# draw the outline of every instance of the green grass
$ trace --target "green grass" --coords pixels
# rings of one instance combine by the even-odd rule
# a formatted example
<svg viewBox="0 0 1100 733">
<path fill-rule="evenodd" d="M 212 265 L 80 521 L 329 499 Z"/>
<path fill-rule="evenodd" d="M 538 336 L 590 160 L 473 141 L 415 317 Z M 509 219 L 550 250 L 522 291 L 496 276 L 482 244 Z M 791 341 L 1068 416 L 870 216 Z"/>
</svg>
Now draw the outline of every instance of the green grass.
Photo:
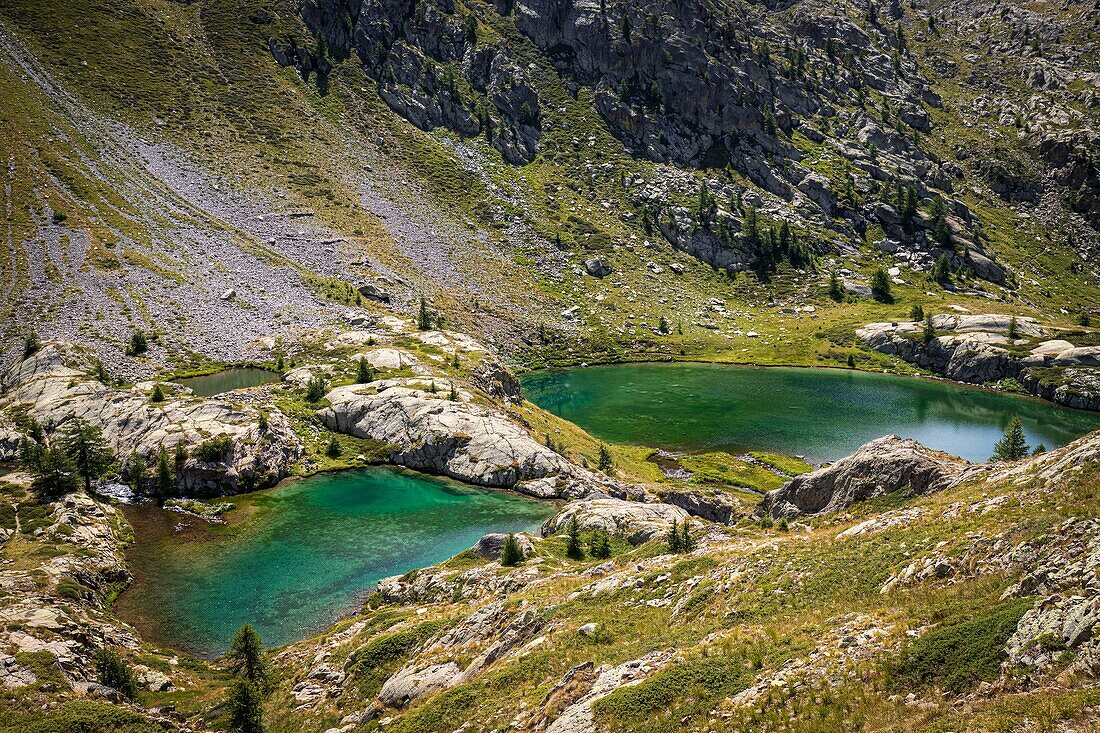
<svg viewBox="0 0 1100 733">
<path fill-rule="evenodd" d="M 743 460 L 723 452 L 688 454 L 678 459 L 683 468 L 692 473 L 691 483 L 712 484 L 747 489 L 762 493 L 778 488 L 789 480 L 767 467 Z"/>
<path fill-rule="evenodd" d="M 1025 599 L 1007 603 L 971 619 L 942 626 L 917 638 L 902 653 L 892 671 L 895 687 L 900 690 L 925 688 L 935 686 L 957 694 L 968 692 L 982 681 L 992 681 L 1000 675 L 1002 661 L 1006 658 L 1004 648 L 1021 617 L 1033 605 L 1031 600 Z"/>
</svg>

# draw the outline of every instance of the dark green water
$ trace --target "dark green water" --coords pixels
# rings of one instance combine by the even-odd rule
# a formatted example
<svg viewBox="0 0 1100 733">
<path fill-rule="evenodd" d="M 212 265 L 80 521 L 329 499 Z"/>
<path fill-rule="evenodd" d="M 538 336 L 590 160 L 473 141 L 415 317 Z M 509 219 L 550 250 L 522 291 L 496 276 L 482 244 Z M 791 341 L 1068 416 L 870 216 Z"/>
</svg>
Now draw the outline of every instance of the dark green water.
<svg viewBox="0 0 1100 733">
<path fill-rule="evenodd" d="M 917 439 L 928 446 L 976 461 L 986 460 L 1012 416 L 1020 416 L 1031 445 L 1059 446 L 1100 427 L 1100 414 L 1071 410 L 1040 401 L 965 387 L 953 383 L 848 370 L 740 367 L 698 364 L 657 363 L 592 367 L 530 374 L 522 379 L 526 398 L 608 441 L 685 450 L 722 449 L 734 451 L 763 450 L 807 456 L 811 460 L 833 460 L 848 454 L 868 440 L 892 433 Z"/>
<path fill-rule="evenodd" d="M 150 641 L 210 656 L 223 652 L 234 630 L 246 621 L 255 625 L 268 645 L 279 645 L 305 638 L 355 609 L 365 594 L 379 579 L 440 562 L 473 545 L 486 532 L 532 530 L 555 511 L 554 505 L 504 493 L 467 488 L 448 481 L 381 468 L 317 476 L 268 491 L 233 499 L 240 507 L 229 516 L 238 525 L 221 526 L 147 506 L 125 508 L 138 539 L 127 555 L 136 583 L 120 597 L 116 610 Z"/>
<path fill-rule="evenodd" d="M 207 397 L 235 390 L 272 383 L 277 383 L 281 381 L 281 375 L 273 371 L 251 367 L 235 367 L 206 375 L 176 379 L 173 383 L 191 388 L 196 396 Z"/>
</svg>

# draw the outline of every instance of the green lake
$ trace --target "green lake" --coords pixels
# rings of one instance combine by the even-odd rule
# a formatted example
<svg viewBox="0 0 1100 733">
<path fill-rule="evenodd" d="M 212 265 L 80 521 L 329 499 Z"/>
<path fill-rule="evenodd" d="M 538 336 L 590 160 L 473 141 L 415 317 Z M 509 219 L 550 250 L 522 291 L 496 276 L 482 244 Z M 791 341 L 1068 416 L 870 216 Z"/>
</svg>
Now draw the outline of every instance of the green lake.
<svg viewBox="0 0 1100 733">
<path fill-rule="evenodd" d="M 252 367 L 233 367 L 209 374 L 172 380 L 176 384 L 190 388 L 197 397 L 208 397 L 239 389 L 280 382 L 282 374 L 270 370 Z"/>
<path fill-rule="evenodd" d="M 736 451 L 762 450 L 805 456 L 812 461 L 836 460 L 871 439 L 892 433 L 916 439 L 930 447 L 977 461 L 985 461 L 1013 416 L 1019 416 L 1031 445 L 1061 446 L 1090 431 L 1100 429 L 1100 414 L 1072 410 L 1034 399 L 973 388 L 944 381 L 834 369 L 764 368 L 686 363 L 646 363 L 536 372 L 521 379 L 527 399 L 608 441 L 691 451 L 713 449 Z"/>
<path fill-rule="evenodd" d="M 487 532 L 533 530 L 554 513 L 556 506 L 511 494 L 470 488 L 448 481 L 382 467 L 315 476 L 270 490 L 228 499 L 239 504 L 227 525 L 211 525 L 192 517 L 146 505 L 124 508 L 138 539 L 126 555 L 136 582 L 120 596 L 116 608 L 121 617 L 134 624 L 148 641 L 209 656 L 223 652 L 233 632 L 244 622 L 253 623 L 269 646 L 296 642 L 354 611 L 378 579 L 441 562 L 469 547 Z"/>
</svg>

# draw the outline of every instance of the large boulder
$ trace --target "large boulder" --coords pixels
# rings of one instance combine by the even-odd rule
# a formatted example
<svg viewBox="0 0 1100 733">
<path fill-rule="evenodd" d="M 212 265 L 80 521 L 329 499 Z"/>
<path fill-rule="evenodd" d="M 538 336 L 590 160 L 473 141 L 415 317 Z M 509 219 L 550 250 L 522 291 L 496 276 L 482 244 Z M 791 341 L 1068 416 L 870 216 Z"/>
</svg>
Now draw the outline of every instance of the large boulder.
<svg viewBox="0 0 1100 733">
<path fill-rule="evenodd" d="M 767 493 L 755 513 L 776 518 L 793 518 L 801 515 L 837 512 L 859 501 L 889 494 L 916 496 L 942 490 L 958 478 L 969 464 L 964 460 L 928 449 L 916 441 L 893 436 L 888 436 L 868 442 L 853 454 L 819 470 L 797 477 L 782 487 Z"/>
<path fill-rule="evenodd" d="M 472 549 L 477 554 L 481 557 L 488 560 L 499 560 L 508 535 L 503 533 L 490 533 L 481 537 Z M 524 558 L 534 555 L 534 545 L 530 537 L 524 533 L 514 535 Z"/>
<path fill-rule="evenodd" d="M 544 523 L 541 531 L 545 537 L 565 530 L 575 517 L 582 531 L 593 530 L 602 530 L 614 535 L 621 535 L 630 543 L 636 545 L 666 535 L 674 522 L 681 523 L 690 519 L 688 513 L 680 508 L 669 504 L 636 502 L 603 496 L 596 496 L 568 504 L 556 515 Z"/>
<path fill-rule="evenodd" d="M 382 380 L 366 385 L 351 385 L 334 389 L 326 396 L 331 405 L 318 411 L 318 416 L 329 429 L 357 437 L 377 440 L 392 445 L 391 461 L 414 469 L 444 475 L 476 485 L 511 489 L 544 498 L 576 498 L 608 483 L 538 442 L 522 427 L 508 418 L 501 410 L 462 399 L 449 400 L 449 381 L 440 377 L 433 380 L 428 378 Z"/>
<path fill-rule="evenodd" d="M 378 696 L 382 703 L 389 706 L 403 706 L 420 697 L 447 688 L 461 673 L 461 669 L 453 661 L 420 668 L 407 667 L 398 671 L 383 684 Z"/>
</svg>

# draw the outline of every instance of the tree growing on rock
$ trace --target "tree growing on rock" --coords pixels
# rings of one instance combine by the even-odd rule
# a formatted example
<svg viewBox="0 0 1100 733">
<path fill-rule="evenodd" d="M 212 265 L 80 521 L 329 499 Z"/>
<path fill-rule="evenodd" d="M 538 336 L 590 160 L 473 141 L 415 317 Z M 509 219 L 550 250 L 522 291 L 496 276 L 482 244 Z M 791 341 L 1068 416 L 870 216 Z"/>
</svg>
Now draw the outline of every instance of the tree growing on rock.
<svg viewBox="0 0 1100 733">
<path fill-rule="evenodd" d="M 235 733 L 263 733 L 264 729 L 262 709 L 262 694 L 257 685 L 242 678 L 237 678 L 231 686 L 226 704 L 229 712 L 229 730 Z"/>
<path fill-rule="evenodd" d="M 514 533 L 509 533 L 502 547 L 500 560 L 501 566 L 513 567 L 519 565 L 524 559 L 524 553 Z"/>
<path fill-rule="evenodd" d="M 128 699 L 134 699 L 137 694 L 137 685 L 133 674 L 129 667 L 115 650 L 104 647 L 97 651 L 94 659 L 94 663 L 100 683 L 117 691 Z"/>
<path fill-rule="evenodd" d="M 933 323 L 933 318 L 931 313 L 929 313 L 925 316 L 922 337 L 924 342 L 928 343 L 936 337 L 936 332 Z"/>
<path fill-rule="evenodd" d="M 25 337 L 23 346 L 22 357 L 24 360 L 29 358 L 38 352 L 41 348 L 41 344 L 38 336 L 35 332 L 31 332 Z"/>
<path fill-rule="evenodd" d="M 226 657 L 235 674 L 242 679 L 257 686 L 259 691 L 263 691 L 266 687 L 268 679 L 268 671 L 263 656 L 263 643 L 261 637 L 251 624 L 245 623 L 235 633 L 226 652 Z"/>
<path fill-rule="evenodd" d="M 576 559 L 583 559 L 584 553 L 580 540 L 580 529 L 576 516 L 572 516 L 567 527 L 567 546 L 566 553 L 569 558 Z"/>
<path fill-rule="evenodd" d="M 163 403 L 165 400 L 165 394 L 161 384 L 159 382 L 155 384 L 150 397 L 151 401 L 155 403 Z"/>
<path fill-rule="evenodd" d="M 1001 439 L 995 444 L 993 455 L 991 460 L 1001 462 L 1018 460 L 1027 456 L 1029 452 L 1029 447 L 1026 440 L 1020 419 L 1015 416 Z"/>
<path fill-rule="evenodd" d="M 90 492 L 93 482 L 98 480 L 108 472 L 113 464 L 115 457 L 100 429 L 80 418 L 71 418 L 58 433 L 58 444 L 71 461 L 77 475 L 83 480 L 86 491 Z"/>
</svg>

